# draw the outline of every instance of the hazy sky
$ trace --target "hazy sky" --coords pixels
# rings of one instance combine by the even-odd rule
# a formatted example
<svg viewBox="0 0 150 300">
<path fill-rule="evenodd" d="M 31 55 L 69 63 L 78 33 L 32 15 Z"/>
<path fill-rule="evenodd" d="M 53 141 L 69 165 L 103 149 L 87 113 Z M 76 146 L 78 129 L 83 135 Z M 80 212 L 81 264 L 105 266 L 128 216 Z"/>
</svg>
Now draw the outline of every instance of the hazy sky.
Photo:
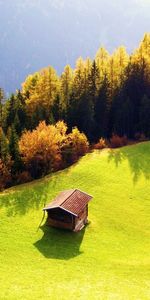
<svg viewBox="0 0 150 300">
<path fill-rule="evenodd" d="M 0 0 L 0 85 L 6 86 L 7 89 L 11 90 L 13 86 L 18 87 L 27 75 L 48 65 L 53 65 L 60 74 L 64 66 L 69 62 L 73 67 L 76 59 L 80 56 L 93 58 L 99 47 L 103 45 L 111 52 L 117 47 L 122 44 L 126 46 L 128 51 L 131 52 L 137 47 L 145 32 L 150 32 L 150 0 Z"/>
</svg>

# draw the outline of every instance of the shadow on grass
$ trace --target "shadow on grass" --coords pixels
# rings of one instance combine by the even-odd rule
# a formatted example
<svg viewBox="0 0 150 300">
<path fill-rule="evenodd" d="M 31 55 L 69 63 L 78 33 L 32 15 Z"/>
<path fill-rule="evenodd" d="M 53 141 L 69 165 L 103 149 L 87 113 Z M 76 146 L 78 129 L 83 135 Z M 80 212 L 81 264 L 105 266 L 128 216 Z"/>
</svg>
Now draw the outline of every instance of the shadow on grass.
<svg viewBox="0 0 150 300">
<path fill-rule="evenodd" d="M 0 198 L 0 208 L 1 208 L 5 207 L 7 216 L 23 215 L 27 213 L 30 209 L 37 209 L 41 207 L 42 206 L 43 207 L 46 202 L 48 190 L 48 186 L 44 186 L 42 183 L 41 185 L 32 187 L 27 185 L 25 186 L 20 190 L 10 190 L 7 192 L 3 193 Z"/>
<path fill-rule="evenodd" d="M 4 207 L 6 208 L 6 212 L 7 216 L 24 215 L 30 211 L 32 209 L 37 210 L 41 208 L 42 209 L 46 204 L 46 203 L 51 201 L 56 195 L 59 191 L 58 189 L 57 191 L 57 184 L 59 184 L 59 179 L 58 172 L 54 174 L 53 173 L 50 177 L 49 175 L 41 179 L 18 186 L 16 186 L 6 190 L 2 193 L 0 193 L 0 209 Z M 70 171 L 66 169 L 64 171 L 66 174 Z"/>
<path fill-rule="evenodd" d="M 0 193 L 0 209 L 4 207 L 6 208 L 6 212 L 7 216 L 24 215 L 30 210 L 33 209 L 41 209 L 49 202 L 56 197 L 57 193 L 61 192 L 60 191 L 59 186 L 60 188 L 60 181 L 62 170 L 63 174 L 67 176 L 74 166 L 78 164 L 78 162 L 84 158 L 84 156 L 83 156 L 76 162 L 67 168 L 51 174 L 44 177 L 45 178 L 38 179 L 28 183 L 15 186 L 5 190 L 4 192 Z M 68 185 L 67 189 L 75 188 L 74 185 Z"/>
<path fill-rule="evenodd" d="M 132 175 L 132 178 L 135 185 L 142 174 L 146 179 L 150 179 L 150 143 L 141 143 L 133 146 L 129 146 L 117 149 L 110 149 L 108 157 L 108 162 L 114 161 L 117 168 L 126 159 L 127 159 L 129 164 Z"/>
<path fill-rule="evenodd" d="M 45 257 L 49 259 L 53 259 L 68 260 L 72 258 L 82 254 L 84 252 L 80 251 L 80 246 L 82 242 L 85 233 L 86 227 L 84 227 L 81 231 L 77 233 L 61 229 L 59 229 L 47 226 L 48 225 L 44 225 L 39 228 L 44 232 L 44 234 L 41 240 L 37 241 L 34 245 L 42 254 Z"/>
<path fill-rule="evenodd" d="M 57 194 L 62 188 L 61 179 L 61 171 L 60 171 L 50 176 L 47 176 L 39 180 L 34 181 L 26 184 L 11 188 L 7 190 L 0 194 L 0 209 L 5 207 L 7 216 L 24 215 L 30 211 L 31 209 L 36 210 L 42 209 L 46 203 L 50 202 Z M 108 162 L 114 161 L 117 168 L 126 159 L 128 160 L 134 184 L 136 184 L 140 176 L 143 175 L 146 179 L 150 179 L 150 143 L 141 143 L 133 146 L 129 146 L 114 150 L 110 150 L 108 156 Z M 67 177 L 71 169 L 74 168 L 75 164 L 68 168 L 63 171 L 64 178 Z M 70 185 L 66 178 L 65 185 L 65 189 L 70 188 L 74 188 L 73 183 Z M 83 157 L 81 160 L 85 158 Z"/>
</svg>

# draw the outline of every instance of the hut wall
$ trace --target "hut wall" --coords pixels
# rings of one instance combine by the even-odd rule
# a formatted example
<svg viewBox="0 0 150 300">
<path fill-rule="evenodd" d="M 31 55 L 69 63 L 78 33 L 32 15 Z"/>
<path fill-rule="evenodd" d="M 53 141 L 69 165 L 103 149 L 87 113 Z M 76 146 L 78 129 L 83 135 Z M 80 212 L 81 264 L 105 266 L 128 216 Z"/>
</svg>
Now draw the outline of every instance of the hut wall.
<svg viewBox="0 0 150 300">
<path fill-rule="evenodd" d="M 75 229 L 78 229 L 76 228 L 81 229 L 79 228 L 83 226 L 87 223 L 88 219 L 87 221 L 88 211 L 88 205 L 87 205 L 84 210 L 80 213 L 78 217 L 75 217 Z"/>
<path fill-rule="evenodd" d="M 70 229 L 70 230 L 74 229 L 73 224 L 71 223 L 67 223 L 52 219 L 49 217 L 47 221 L 47 225 L 52 226 L 58 228 Z"/>
<path fill-rule="evenodd" d="M 47 225 L 59 228 L 62 228 L 71 230 L 78 231 L 87 223 L 88 211 L 88 205 L 87 205 L 80 214 L 76 217 L 70 213 L 60 208 L 56 208 L 48 210 L 47 213 L 48 211 Z"/>
<path fill-rule="evenodd" d="M 69 213 L 59 208 L 55 209 L 52 209 L 48 211 L 47 225 L 59 228 L 70 229 L 70 230 L 74 229 L 75 220 L 74 222 L 75 217 Z"/>
</svg>

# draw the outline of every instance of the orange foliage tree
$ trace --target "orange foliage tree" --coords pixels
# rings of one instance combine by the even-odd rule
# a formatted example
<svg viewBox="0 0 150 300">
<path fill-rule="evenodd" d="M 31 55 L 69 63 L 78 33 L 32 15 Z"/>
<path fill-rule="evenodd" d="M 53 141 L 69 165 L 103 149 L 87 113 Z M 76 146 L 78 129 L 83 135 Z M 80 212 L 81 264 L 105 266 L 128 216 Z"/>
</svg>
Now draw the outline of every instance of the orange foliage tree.
<svg viewBox="0 0 150 300">
<path fill-rule="evenodd" d="M 71 139 L 71 143 L 73 150 L 73 151 L 76 155 L 78 157 L 84 155 L 87 151 L 89 147 L 89 144 L 85 134 L 80 132 L 76 126 L 69 135 L 70 141 Z"/>
<path fill-rule="evenodd" d="M 65 154 L 70 155 L 70 159 L 69 163 L 75 161 L 78 157 L 82 155 L 87 151 L 88 147 L 88 142 L 86 137 L 82 132 L 81 134 L 77 128 L 73 129 L 72 133 L 67 134 L 67 126 L 63 121 L 59 121 L 56 125 L 47 125 L 43 120 L 34 131 L 27 131 L 23 133 L 19 142 L 19 147 L 22 158 L 25 165 L 26 169 L 30 171 L 32 177 L 37 178 L 48 173 L 48 172 L 55 171 L 67 165 L 68 163 Z M 70 150 L 67 153 L 66 149 Z"/>
<path fill-rule="evenodd" d="M 73 162 L 77 161 L 78 158 L 83 155 L 88 151 L 89 147 L 89 143 L 86 136 L 82 133 L 75 127 L 72 131 L 66 138 L 61 150 L 62 150 L 63 164 L 64 167 L 72 163 Z"/>
<path fill-rule="evenodd" d="M 48 127 L 44 121 L 39 124 L 39 125 L 35 130 L 31 131 L 26 131 L 22 136 L 19 142 L 19 146 L 20 152 L 26 167 L 30 170 L 31 174 L 34 178 L 38 177 L 52 171 L 59 169 L 61 162 L 60 142 L 63 140 L 63 134 L 59 128 L 58 123 L 56 126 L 52 125 L 48 125 Z M 65 129 L 65 123 L 64 126 Z"/>
</svg>

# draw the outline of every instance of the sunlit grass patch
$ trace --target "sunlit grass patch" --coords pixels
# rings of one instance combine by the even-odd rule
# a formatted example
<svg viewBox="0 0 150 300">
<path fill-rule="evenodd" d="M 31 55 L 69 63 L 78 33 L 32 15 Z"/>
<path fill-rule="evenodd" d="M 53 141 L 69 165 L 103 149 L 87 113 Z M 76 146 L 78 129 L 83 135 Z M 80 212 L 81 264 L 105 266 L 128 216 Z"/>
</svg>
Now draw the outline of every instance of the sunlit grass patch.
<svg viewBox="0 0 150 300">
<path fill-rule="evenodd" d="M 149 211 L 150 189 L 150 143 L 147 142 L 114 150 L 95 151 L 80 159 L 78 163 L 63 171 L 28 184 L 9 189 L 0 195 L 0 299 L 8 299 L 12 300 L 21 299 L 87 299 L 126 299 L 145 300 L 150 298 L 149 284 L 150 280 L 150 230 Z M 47 227 L 45 223 L 46 217 L 42 223 L 43 216 L 42 207 L 62 190 L 76 187 L 94 196 L 89 205 L 89 225 L 79 233 L 74 233 Z"/>
</svg>

